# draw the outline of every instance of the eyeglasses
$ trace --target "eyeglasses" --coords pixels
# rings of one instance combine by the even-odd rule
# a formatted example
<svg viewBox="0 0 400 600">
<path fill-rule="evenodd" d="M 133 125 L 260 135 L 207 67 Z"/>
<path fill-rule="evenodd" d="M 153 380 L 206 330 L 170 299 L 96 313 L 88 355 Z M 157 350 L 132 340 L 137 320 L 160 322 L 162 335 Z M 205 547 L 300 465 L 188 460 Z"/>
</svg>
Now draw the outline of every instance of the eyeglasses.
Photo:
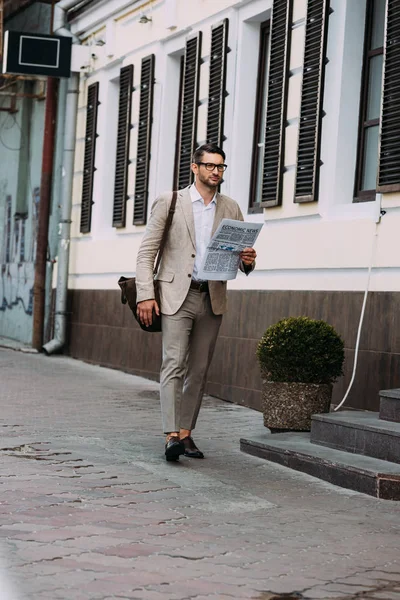
<svg viewBox="0 0 400 600">
<path fill-rule="evenodd" d="M 209 172 L 214 171 L 215 168 L 217 168 L 218 172 L 224 172 L 227 168 L 228 165 L 224 164 L 217 164 L 219 165 L 212 163 L 198 162 L 196 164 L 205 166 L 206 170 L 211 171 Z"/>
</svg>

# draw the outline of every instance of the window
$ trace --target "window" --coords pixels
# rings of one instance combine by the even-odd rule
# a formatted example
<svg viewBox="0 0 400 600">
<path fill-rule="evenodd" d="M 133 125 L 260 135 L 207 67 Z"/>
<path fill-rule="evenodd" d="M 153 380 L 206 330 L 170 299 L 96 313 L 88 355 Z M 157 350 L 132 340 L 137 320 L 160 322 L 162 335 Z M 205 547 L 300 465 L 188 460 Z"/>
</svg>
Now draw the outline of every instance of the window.
<svg viewBox="0 0 400 600">
<path fill-rule="evenodd" d="M 146 224 L 147 220 L 147 208 L 149 191 L 148 187 L 149 183 L 149 176 L 151 149 L 151 138 L 153 114 L 154 81 L 155 59 L 155 55 L 151 55 L 142 59 L 140 90 L 140 100 L 136 168 L 133 224 L 138 225 Z"/>
<path fill-rule="evenodd" d="M 256 99 L 254 127 L 252 165 L 250 186 L 249 213 L 262 212 L 260 204 L 261 197 L 264 151 L 265 125 L 265 121 L 267 106 L 267 78 L 269 47 L 269 42 L 270 22 L 267 21 L 261 24 L 260 33 L 260 44 Z"/>
<path fill-rule="evenodd" d="M 14 217 L 22 218 L 26 218 L 28 211 L 28 183 L 30 176 L 30 162 L 32 126 L 32 119 L 33 103 L 29 96 L 34 95 L 35 81 L 23 81 L 23 94 L 27 96 L 21 99 L 20 107 L 21 139 L 21 147 L 19 157 L 17 187 L 15 213 Z"/>
<path fill-rule="evenodd" d="M 308 0 L 305 39 L 299 130 L 297 156 L 296 182 L 294 202 L 309 202 L 318 200 L 322 113 L 327 36 L 329 11 L 329 0 Z"/>
<path fill-rule="evenodd" d="M 387 0 L 386 33 L 384 59 L 384 66 L 383 87 L 380 130 L 380 139 L 377 190 L 381 192 L 400 192 L 400 147 L 399 143 L 400 133 L 400 42 L 399 32 L 400 12 L 400 0 Z"/>
<path fill-rule="evenodd" d="M 224 139 L 224 114 L 226 91 L 226 72 L 228 47 L 227 43 L 228 35 L 228 18 L 222 22 L 212 27 L 212 32 L 210 62 L 209 94 L 208 101 L 207 134 L 207 142 L 216 144 L 222 148 Z"/>
<path fill-rule="evenodd" d="M 187 40 L 185 49 L 181 114 L 180 119 L 180 135 L 177 140 L 178 148 L 178 160 L 175 171 L 176 171 L 177 188 L 181 189 L 191 184 L 193 180 L 193 175 L 191 171 L 191 167 L 192 155 L 196 146 L 197 124 L 199 96 L 199 81 L 201 58 L 201 51 L 202 33 L 198 32 L 197 34 Z"/>
<path fill-rule="evenodd" d="M 384 42 L 385 12 L 386 1 L 381 0 L 367 0 L 367 9 L 364 48 L 364 60 L 362 80 L 360 112 L 359 140 L 355 187 L 355 201 L 369 201 L 375 199 L 378 159 L 378 148 L 382 87 L 382 77 Z"/>
<path fill-rule="evenodd" d="M 95 166 L 95 158 L 97 131 L 98 100 L 99 94 L 99 83 L 97 82 L 89 86 L 88 91 L 88 97 L 86 115 L 86 130 L 85 139 L 84 162 L 82 192 L 80 229 L 81 233 L 89 233 L 91 229 L 91 221 L 93 198 L 93 189 Z"/>
<path fill-rule="evenodd" d="M 5 214 L 6 212 L 5 221 L 5 263 L 10 263 L 11 259 L 11 230 L 12 222 L 11 218 L 12 208 L 12 198 L 9 194 L 6 198 L 6 205 Z"/>
<path fill-rule="evenodd" d="M 267 109 L 265 127 L 262 182 L 261 191 L 261 206 L 267 208 L 282 205 L 283 172 L 285 149 L 285 137 L 289 66 L 293 3 L 286 0 L 273 0 L 271 27 L 271 36 L 267 94 Z"/>
<path fill-rule="evenodd" d="M 184 72 L 184 60 L 185 58 L 183 54 L 180 58 L 179 92 L 178 112 L 177 116 L 176 139 L 175 149 L 174 170 L 173 186 L 172 189 L 177 191 L 178 187 L 178 180 L 179 158 L 179 146 L 178 142 L 181 138 L 182 117 L 183 99 Z"/>
<path fill-rule="evenodd" d="M 119 101 L 118 122 L 117 137 L 116 162 L 114 188 L 113 221 L 112 220 L 113 227 L 125 227 L 128 178 L 131 120 L 132 95 L 133 83 L 133 65 L 128 65 L 120 70 L 120 84 Z"/>
</svg>

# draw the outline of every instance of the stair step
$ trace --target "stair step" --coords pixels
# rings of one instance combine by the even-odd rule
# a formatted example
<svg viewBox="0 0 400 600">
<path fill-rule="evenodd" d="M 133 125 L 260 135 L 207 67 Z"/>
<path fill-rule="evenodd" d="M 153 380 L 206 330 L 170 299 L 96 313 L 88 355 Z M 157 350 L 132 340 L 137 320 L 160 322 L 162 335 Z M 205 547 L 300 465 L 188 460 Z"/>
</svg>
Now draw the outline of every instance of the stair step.
<svg viewBox="0 0 400 600">
<path fill-rule="evenodd" d="M 392 389 L 390 390 L 383 390 L 379 392 L 380 398 L 380 412 L 379 410 L 380 419 L 387 421 L 393 422 L 400 423 L 400 389 Z"/>
<path fill-rule="evenodd" d="M 311 443 L 309 433 L 290 433 L 272 434 L 267 433 L 241 439 L 240 447 L 243 452 L 274 462 L 292 469 L 306 473 L 335 485 L 383 499 L 400 500 L 400 465 L 369 457 L 333 449 Z"/>
<path fill-rule="evenodd" d="M 344 451 L 368 456 L 385 461 L 400 463 L 400 424 L 381 420 L 378 413 L 363 411 L 341 411 L 341 412 L 318 415 L 313 415 L 310 440 L 312 443 Z"/>
</svg>

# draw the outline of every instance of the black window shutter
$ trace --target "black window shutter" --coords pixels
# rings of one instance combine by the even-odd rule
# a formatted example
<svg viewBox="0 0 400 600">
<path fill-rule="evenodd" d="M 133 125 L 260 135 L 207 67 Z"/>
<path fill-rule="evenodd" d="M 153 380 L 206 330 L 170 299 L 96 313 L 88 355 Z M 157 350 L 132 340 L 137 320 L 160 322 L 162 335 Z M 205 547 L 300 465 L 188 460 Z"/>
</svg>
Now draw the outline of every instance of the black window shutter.
<svg viewBox="0 0 400 600">
<path fill-rule="evenodd" d="M 150 160 L 151 144 L 152 117 L 153 107 L 154 81 L 155 55 L 154 54 L 142 59 L 141 72 L 138 137 L 134 204 L 134 212 L 133 223 L 137 225 L 146 224 L 147 218 L 148 190 Z"/>
<path fill-rule="evenodd" d="M 198 32 L 195 37 L 187 40 L 185 50 L 183 92 L 183 96 L 181 120 L 178 161 L 177 178 L 177 184 L 179 189 L 186 187 L 192 182 L 192 175 L 191 168 L 192 155 L 196 146 L 197 121 L 199 98 L 199 79 L 201 59 L 201 49 L 202 33 Z"/>
<path fill-rule="evenodd" d="M 126 219 L 126 209 L 128 178 L 129 155 L 131 120 L 132 95 L 133 83 L 133 65 L 129 65 L 120 69 L 120 80 L 119 103 L 116 158 L 113 213 L 113 227 L 125 227 Z"/>
<path fill-rule="evenodd" d="M 184 71 L 184 54 L 180 57 L 179 80 L 179 95 L 177 117 L 177 123 L 175 141 L 174 172 L 172 190 L 178 190 L 178 184 L 177 180 L 178 176 L 179 158 L 179 142 L 181 135 L 181 120 L 183 104 L 183 93 Z"/>
<path fill-rule="evenodd" d="M 93 184 L 95 168 L 95 156 L 98 107 L 99 103 L 98 99 L 99 95 L 99 83 L 97 82 L 89 86 L 88 91 L 86 122 L 85 144 L 84 155 L 83 182 L 82 191 L 80 233 L 86 233 L 90 232 L 91 226 L 91 219 L 93 199 Z"/>
<path fill-rule="evenodd" d="M 226 92 L 226 71 L 228 47 L 227 43 L 228 39 L 228 19 L 224 19 L 224 21 L 212 27 L 211 51 L 210 56 L 210 75 L 208 105 L 207 126 L 207 142 L 215 143 L 221 148 L 224 140 L 224 112 Z"/>
<path fill-rule="evenodd" d="M 271 22 L 271 36 L 268 81 L 266 126 L 265 131 L 261 206 L 268 208 L 282 204 L 282 187 L 284 160 L 285 134 L 287 100 L 288 82 L 288 73 L 290 54 L 290 46 L 292 19 L 292 2 L 287 0 L 274 0 L 273 4 Z"/>
<path fill-rule="evenodd" d="M 320 151 L 323 95 L 329 10 L 329 0 L 308 0 L 305 40 L 301 102 L 297 159 L 297 165 L 295 189 L 295 203 L 318 201 L 318 196 L 320 161 Z"/>
<path fill-rule="evenodd" d="M 400 190 L 400 71 L 400 0 L 387 0 L 386 33 L 384 55 L 383 100 L 382 100 L 378 174 L 378 182 L 377 191 L 382 192 L 392 192 Z"/>
</svg>

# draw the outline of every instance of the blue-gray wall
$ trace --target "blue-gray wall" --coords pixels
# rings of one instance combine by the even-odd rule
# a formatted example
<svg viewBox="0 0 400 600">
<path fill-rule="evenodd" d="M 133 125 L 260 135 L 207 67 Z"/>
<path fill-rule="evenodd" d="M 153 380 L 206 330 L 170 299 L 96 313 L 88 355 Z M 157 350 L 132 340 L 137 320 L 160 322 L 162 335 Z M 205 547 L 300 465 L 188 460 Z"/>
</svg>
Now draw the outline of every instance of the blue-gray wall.
<svg viewBox="0 0 400 600">
<path fill-rule="evenodd" d="M 0 112 L 0 267 L 1 271 L 0 284 L 0 335 L 30 344 L 32 339 L 32 324 L 34 269 L 39 204 L 45 107 L 44 97 L 46 89 L 45 81 L 41 80 L 32 81 L 18 80 L 9 88 L 12 92 L 42 95 L 43 99 L 17 98 L 15 106 L 17 112 Z M 50 5 L 41 3 L 37 3 L 6 22 L 5 30 L 9 29 L 39 33 L 48 33 L 50 29 Z M 49 258 L 55 253 L 56 225 L 57 219 L 57 198 L 53 202 L 51 224 Z M 0 107 L 10 106 L 11 97 L 0 95 Z M 52 263 L 49 259 L 48 273 L 51 277 Z"/>
</svg>

